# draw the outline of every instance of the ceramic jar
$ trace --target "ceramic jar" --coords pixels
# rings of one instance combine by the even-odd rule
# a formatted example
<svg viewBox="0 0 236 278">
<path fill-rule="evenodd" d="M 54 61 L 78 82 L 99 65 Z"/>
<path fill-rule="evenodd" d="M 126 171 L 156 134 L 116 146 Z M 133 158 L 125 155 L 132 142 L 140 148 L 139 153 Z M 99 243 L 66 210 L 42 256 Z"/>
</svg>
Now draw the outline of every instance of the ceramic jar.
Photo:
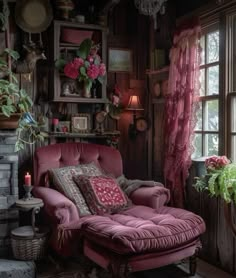
<svg viewBox="0 0 236 278">
<path fill-rule="evenodd" d="M 69 15 L 70 11 L 74 9 L 74 5 L 72 1 L 70 0 L 56 0 L 56 6 L 59 11 L 60 11 L 60 15 L 62 19 L 69 19 Z"/>
</svg>

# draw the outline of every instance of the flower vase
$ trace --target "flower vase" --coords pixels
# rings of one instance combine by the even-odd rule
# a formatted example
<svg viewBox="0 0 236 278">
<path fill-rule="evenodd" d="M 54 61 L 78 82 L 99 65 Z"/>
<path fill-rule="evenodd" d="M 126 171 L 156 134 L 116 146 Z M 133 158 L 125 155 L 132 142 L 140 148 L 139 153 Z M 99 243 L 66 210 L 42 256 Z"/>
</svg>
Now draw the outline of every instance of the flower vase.
<svg viewBox="0 0 236 278">
<path fill-rule="evenodd" d="M 83 92 L 83 97 L 86 98 L 91 98 L 91 90 L 89 86 L 84 85 Z"/>
<path fill-rule="evenodd" d="M 33 188 L 33 186 L 29 185 L 23 185 L 25 192 L 24 199 L 27 200 L 31 199 L 32 197 L 31 192 Z"/>
</svg>

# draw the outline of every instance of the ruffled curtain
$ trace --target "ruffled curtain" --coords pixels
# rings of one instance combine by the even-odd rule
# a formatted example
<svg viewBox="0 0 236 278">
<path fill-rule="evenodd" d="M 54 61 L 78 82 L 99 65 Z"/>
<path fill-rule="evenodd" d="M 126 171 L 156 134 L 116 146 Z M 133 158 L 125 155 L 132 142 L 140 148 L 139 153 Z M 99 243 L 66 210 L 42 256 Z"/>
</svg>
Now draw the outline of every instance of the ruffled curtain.
<svg viewBox="0 0 236 278">
<path fill-rule="evenodd" d="M 193 151 L 193 133 L 196 122 L 196 112 L 198 108 L 199 91 L 200 57 L 200 45 L 201 29 L 199 24 L 195 22 L 191 22 L 183 27 L 174 34 L 174 44 L 170 52 L 170 70 L 168 92 L 165 107 L 166 114 L 165 131 L 164 173 L 166 187 L 170 189 L 171 193 L 171 204 L 176 207 L 184 207 L 185 193 L 185 183 L 188 176 L 188 171 L 191 165 L 191 155 Z"/>
</svg>

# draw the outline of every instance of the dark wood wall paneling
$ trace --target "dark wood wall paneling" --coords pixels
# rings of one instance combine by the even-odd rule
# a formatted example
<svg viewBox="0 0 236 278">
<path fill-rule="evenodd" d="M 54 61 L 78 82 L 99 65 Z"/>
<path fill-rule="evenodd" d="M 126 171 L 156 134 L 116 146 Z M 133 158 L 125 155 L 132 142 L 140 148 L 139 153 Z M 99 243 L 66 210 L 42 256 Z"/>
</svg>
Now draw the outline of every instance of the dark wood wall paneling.
<svg viewBox="0 0 236 278">
<path fill-rule="evenodd" d="M 134 6 L 133 1 L 126 1 L 122 0 L 115 8 L 109 18 L 109 24 L 108 47 L 125 48 L 132 50 L 133 54 L 133 73 L 108 73 L 108 86 L 111 87 L 116 83 L 121 88 L 122 94 L 122 102 L 124 107 L 128 105 L 129 97 L 132 92 L 129 88 L 133 88 L 133 92 L 138 95 L 145 110 L 137 115 L 148 114 L 147 107 L 148 94 L 146 88 L 146 78 L 145 71 L 147 66 L 149 43 L 149 18 L 144 16 L 140 15 Z M 118 128 L 121 132 L 121 135 L 119 147 L 124 161 L 124 172 L 127 177 L 132 178 L 146 178 L 148 173 L 147 164 L 147 133 L 136 135 L 138 136 L 134 139 L 129 138 L 128 130 L 129 125 L 132 121 L 132 112 L 124 110 L 117 124 Z"/>
<path fill-rule="evenodd" d="M 121 89 L 122 93 L 122 101 L 125 107 L 128 103 L 130 93 L 129 89 L 132 85 L 136 94 L 140 96 L 141 104 L 146 108 L 147 96 L 146 86 L 145 82 L 146 78 L 145 72 L 147 65 L 148 55 L 149 31 L 149 18 L 144 16 L 139 15 L 132 1 L 121 0 L 119 4 L 115 7 L 109 15 L 108 47 L 127 48 L 132 50 L 133 54 L 133 73 L 108 73 L 108 87 L 112 87 L 117 83 Z M 124 111 L 119 121 L 109 119 L 109 126 L 117 128 L 121 133 L 119 148 L 121 152 L 124 162 L 124 173 L 130 178 L 146 178 L 148 170 L 147 167 L 147 137 L 146 133 L 138 135 L 135 140 L 131 140 L 128 135 L 128 129 L 129 125 L 132 121 L 132 112 Z M 50 89 L 49 84 L 49 74 L 54 65 L 48 59 L 45 61 L 38 61 L 34 73 L 32 73 L 30 81 L 22 75 L 18 75 L 21 87 L 26 89 L 28 93 L 32 96 L 34 103 L 33 111 L 36 115 L 53 113 L 54 115 L 63 116 L 59 112 L 60 105 L 49 104 L 48 99 Z M 11 28 L 12 48 L 19 51 L 22 55 L 22 44 L 27 42 L 29 35 L 18 28 L 14 21 L 14 3 L 11 3 L 11 12 L 10 14 Z M 20 161 L 19 166 L 19 185 L 23 183 L 23 176 L 26 171 L 32 171 L 32 162 L 33 154 L 36 146 L 27 146 L 24 151 L 20 152 L 19 157 Z M 68 114 L 79 112 L 83 112 L 83 105 L 75 104 L 65 104 L 65 108 Z M 46 56 L 48 54 L 51 41 L 50 35 L 48 31 L 42 33 Z M 140 115 L 149 112 L 145 109 Z M 37 40 L 37 34 L 31 38 Z M 48 144 L 46 139 L 44 144 Z"/>
</svg>

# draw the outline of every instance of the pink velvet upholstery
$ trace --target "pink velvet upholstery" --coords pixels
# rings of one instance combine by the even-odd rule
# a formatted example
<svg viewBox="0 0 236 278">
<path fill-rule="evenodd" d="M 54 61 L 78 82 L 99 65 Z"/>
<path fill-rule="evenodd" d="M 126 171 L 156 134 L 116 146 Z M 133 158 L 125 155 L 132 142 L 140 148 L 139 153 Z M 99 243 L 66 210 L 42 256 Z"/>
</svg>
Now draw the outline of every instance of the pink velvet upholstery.
<svg viewBox="0 0 236 278">
<path fill-rule="evenodd" d="M 84 254 L 103 267 L 111 270 L 115 277 L 119 277 L 121 264 L 125 266 L 126 271 L 138 271 L 162 266 L 193 255 L 199 246 L 199 237 L 205 230 L 204 221 L 198 216 L 188 211 L 165 206 L 168 202 L 170 197 L 169 190 L 161 186 L 149 187 L 142 187 L 134 191 L 130 196 L 133 206 L 116 214 L 107 214 L 103 216 L 95 215 L 80 217 L 76 205 L 60 193 L 51 188 L 46 187 L 45 177 L 47 169 L 93 162 L 115 177 L 119 177 L 122 173 L 122 160 L 119 152 L 113 148 L 99 145 L 82 143 L 65 143 L 42 147 L 36 150 L 34 161 L 34 187 L 33 194 L 44 201 L 44 210 L 50 222 L 52 229 L 51 245 L 59 253 L 67 256 L 77 252 L 79 243 L 83 245 Z"/>
<path fill-rule="evenodd" d="M 163 206 L 156 210 L 149 207 L 139 206 L 135 206 L 117 214 L 100 216 L 93 216 L 85 220 L 82 225 L 82 229 L 86 235 L 86 238 L 119 254 L 142 253 L 146 253 L 150 252 L 168 250 L 179 247 L 198 238 L 200 234 L 204 231 L 205 225 L 200 217 L 192 213 L 185 210 L 172 208 Z"/>
<path fill-rule="evenodd" d="M 66 166 L 71 166 L 93 162 L 98 165 L 102 168 L 108 173 L 112 174 L 116 177 L 120 176 L 123 172 L 122 162 L 120 154 L 117 150 L 109 148 L 105 146 L 92 144 L 68 143 L 64 144 L 59 144 L 49 145 L 45 147 L 40 148 L 36 150 L 34 164 L 34 186 L 45 185 L 45 175 L 48 169 L 53 168 L 58 168 Z M 112 164 L 111 161 L 111 155 L 112 157 Z"/>
</svg>

